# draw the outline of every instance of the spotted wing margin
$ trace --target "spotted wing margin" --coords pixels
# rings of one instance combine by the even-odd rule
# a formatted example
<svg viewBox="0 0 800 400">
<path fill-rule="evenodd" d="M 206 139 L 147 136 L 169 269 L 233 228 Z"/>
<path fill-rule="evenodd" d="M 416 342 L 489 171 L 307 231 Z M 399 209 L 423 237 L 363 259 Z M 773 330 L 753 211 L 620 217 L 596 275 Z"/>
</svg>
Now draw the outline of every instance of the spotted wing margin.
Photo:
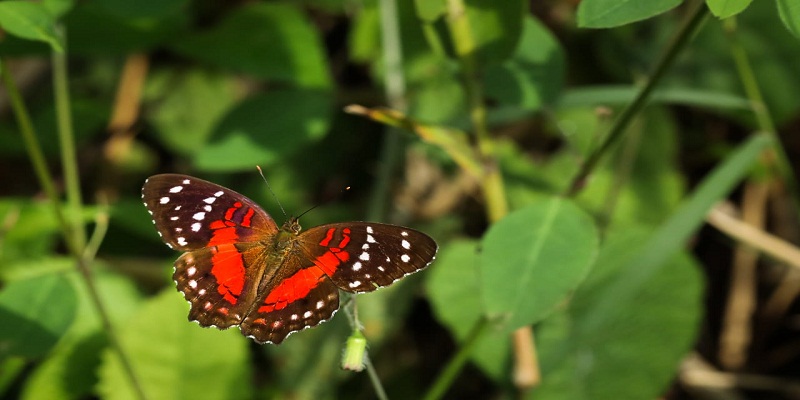
<svg viewBox="0 0 800 400">
<path fill-rule="evenodd" d="M 176 174 L 154 175 L 147 179 L 142 189 L 142 198 L 163 241 L 173 249 L 188 251 L 228 243 L 254 241 L 263 236 L 274 234 L 279 230 L 273 219 L 259 206 L 247 197 L 229 189 L 204 180 L 189 176 Z"/>
<path fill-rule="evenodd" d="M 389 285 L 404 276 L 418 271 L 428 266 L 435 257 L 438 247 L 433 239 L 420 231 L 396 225 L 362 222 L 346 222 L 318 226 L 300 234 L 299 239 L 305 249 L 309 249 L 308 258 L 329 277 L 336 286 L 345 291 L 358 293 L 371 291 Z"/>
</svg>

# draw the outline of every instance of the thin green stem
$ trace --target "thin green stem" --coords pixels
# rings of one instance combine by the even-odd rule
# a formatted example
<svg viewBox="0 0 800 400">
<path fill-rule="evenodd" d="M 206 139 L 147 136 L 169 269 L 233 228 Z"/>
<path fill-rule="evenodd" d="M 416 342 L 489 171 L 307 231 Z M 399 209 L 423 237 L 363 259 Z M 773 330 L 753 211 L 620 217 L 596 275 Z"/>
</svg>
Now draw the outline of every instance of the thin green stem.
<svg viewBox="0 0 800 400">
<path fill-rule="evenodd" d="M 583 187 L 587 178 L 594 170 L 603 156 L 608 152 L 610 148 L 620 140 L 632 120 L 641 110 L 649 99 L 650 95 L 672 65 L 680 52 L 686 47 L 694 33 L 704 20 L 707 14 L 707 9 L 704 1 L 695 1 L 691 6 L 688 17 L 666 49 L 659 61 L 657 62 L 653 71 L 633 101 L 621 112 L 603 141 L 588 157 L 572 180 L 565 193 L 566 197 L 574 197 Z"/>
<path fill-rule="evenodd" d="M 468 335 L 463 342 L 457 354 L 452 358 L 423 398 L 425 400 L 434 400 L 442 398 L 468 360 L 471 354 L 479 340 L 483 335 L 489 325 L 488 321 L 484 316 L 473 325 Z"/>
<path fill-rule="evenodd" d="M 765 164 L 769 167 L 773 167 L 781 176 L 795 200 L 795 205 L 800 209 L 797 203 L 798 199 L 798 193 L 797 180 L 794 174 L 787 156 L 777 134 L 777 130 L 762 95 L 756 75 L 748 58 L 747 53 L 737 34 L 735 18 L 730 18 L 724 21 L 725 32 L 730 44 L 734 62 L 746 95 L 751 102 L 758 127 L 760 133 L 770 136 L 773 140 L 774 145 L 770 150 L 775 157 L 766 157 Z"/>
<path fill-rule="evenodd" d="M 364 365 L 374 389 L 377 398 L 381 400 L 388 400 L 388 397 L 380 379 L 370 359 L 368 350 L 366 350 L 363 357 Z M 361 333 L 362 325 L 358 318 L 356 299 L 356 295 L 351 295 L 349 303 L 346 303 L 343 308 L 353 331 L 358 333 L 362 338 L 364 333 Z"/>
<path fill-rule="evenodd" d="M 109 223 L 109 208 L 105 199 L 103 199 L 99 204 L 99 209 L 95 217 L 95 228 L 84 250 L 84 259 L 93 261 L 106 235 Z"/>
<path fill-rule="evenodd" d="M 61 208 L 61 203 L 57 193 L 51 176 L 47 168 L 46 161 L 27 110 L 17 87 L 4 61 L 0 60 L 0 74 L 6 89 L 25 144 L 25 146 L 40 184 L 52 205 L 61 231 L 70 254 L 75 258 L 77 268 L 81 274 L 87 286 L 88 292 L 101 320 L 103 326 L 112 346 L 116 350 L 139 399 L 144 400 L 145 396 L 127 356 L 123 350 L 115 334 L 107 312 L 96 288 L 89 266 L 90 260 L 85 258 L 81 248 L 75 240 L 75 235 L 70 234 L 72 230 Z"/>
<path fill-rule="evenodd" d="M 403 113 L 407 111 L 406 94 L 406 85 L 403 67 L 402 45 L 399 22 L 399 15 L 396 0 L 379 0 L 380 12 L 382 49 L 385 68 L 384 82 L 385 88 L 385 94 L 389 107 Z M 371 196 L 366 219 L 373 220 L 382 220 L 386 219 L 388 199 L 391 193 L 390 186 L 394 173 L 401 161 L 404 140 L 397 128 L 388 128 L 385 133 L 379 159 L 380 161 L 374 187 Z"/>
<path fill-rule="evenodd" d="M 62 165 L 65 181 L 68 210 L 68 221 L 73 239 L 79 251 L 83 252 L 87 240 L 82 221 L 82 203 L 79 177 L 75 147 L 68 83 L 67 54 L 65 32 L 62 27 L 57 26 L 57 30 L 61 34 L 65 48 L 62 52 L 52 51 L 52 64 L 55 104 L 61 151 Z"/>
</svg>

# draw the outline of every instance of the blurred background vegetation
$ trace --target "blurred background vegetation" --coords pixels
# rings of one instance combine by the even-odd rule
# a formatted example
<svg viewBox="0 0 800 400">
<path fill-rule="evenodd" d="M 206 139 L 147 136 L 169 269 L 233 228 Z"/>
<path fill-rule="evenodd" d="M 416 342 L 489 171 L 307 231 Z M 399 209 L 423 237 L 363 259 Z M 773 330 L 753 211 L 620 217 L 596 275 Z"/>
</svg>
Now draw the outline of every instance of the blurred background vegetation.
<svg viewBox="0 0 800 400">
<path fill-rule="evenodd" d="M 9 399 L 344 398 L 452 398 L 681 399 L 800 398 L 799 280 L 797 159 L 800 154 L 800 7 L 795 0 L 539 0 L 331 0 L 307 1 L 109 0 L 0 1 L 0 183 L 0 397 Z M 203 329 L 186 321 L 188 306 L 170 280 L 176 254 L 161 243 L 139 196 L 144 178 L 163 171 L 192 174 L 251 196 L 280 223 L 283 217 L 254 166 L 260 165 L 282 204 L 292 216 L 321 203 L 301 221 L 305 227 L 347 220 L 373 220 L 412 226 L 434 236 L 441 248 L 433 266 L 388 288 L 350 300 L 331 321 L 292 336 L 281 346 L 257 345 L 234 331 Z M 369 343 L 366 372 L 341 370 L 340 359 L 354 322 Z"/>
</svg>

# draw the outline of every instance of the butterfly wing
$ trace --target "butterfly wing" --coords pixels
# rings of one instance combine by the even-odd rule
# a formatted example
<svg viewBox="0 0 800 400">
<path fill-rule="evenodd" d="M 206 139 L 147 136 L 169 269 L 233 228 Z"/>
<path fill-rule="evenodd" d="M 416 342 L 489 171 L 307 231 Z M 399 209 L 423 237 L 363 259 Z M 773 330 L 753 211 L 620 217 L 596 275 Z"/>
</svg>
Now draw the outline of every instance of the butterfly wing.
<svg viewBox="0 0 800 400">
<path fill-rule="evenodd" d="M 318 226 L 300 234 L 299 239 L 304 249 L 308 249 L 308 259 L 329 277 L 336 286 L 345 291 L 358 293 L 371 291 L 390 284 L 406 275 L 419 271 L 429 265 L 435 257 L 438 247 L 435 241 L 427 235 L 416 230 L 396 225 L 362 222 L 346 222 Z"/>
<path fill-rule="evenodd" d="M 192 306 L 188 319 L 197 321 L 201 326 L 215 326 L 223 329 L 240 323 L 256 295 L 255 290 L 259 272 L 257 266 L 263 263 L 263 256 L 259 251 L 259 241 L 277 233 L 278 229 L 272 218 L 253 201 L 234 191 L 200 179 L 184 175 L 166 174 L 149 177 L 142 188 L 142 198 L 161 237 L 169 247 L 187 252 L 176 261 L 173 277 L 178 289 Z"/>
</svg>

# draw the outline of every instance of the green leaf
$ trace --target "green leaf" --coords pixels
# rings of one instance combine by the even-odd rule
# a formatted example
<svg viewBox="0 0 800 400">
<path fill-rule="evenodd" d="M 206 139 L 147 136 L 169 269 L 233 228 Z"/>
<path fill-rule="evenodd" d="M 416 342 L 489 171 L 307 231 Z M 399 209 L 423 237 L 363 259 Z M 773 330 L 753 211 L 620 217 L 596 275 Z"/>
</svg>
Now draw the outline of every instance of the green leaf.
<svg viewBox="0 0 800 400">
<path fill-rule="evenodd" d="M 124 330 L 117 331 L 120 343 L 129 358 L 145 396 L 150 400 L 185 398 L 248 398 L 250 373 L 247 352 L 247 340 L 237 330 L 221 331 L 214 329 L 204 329 L 187 320 L 189 305 L 170 287 L 149 300 L 127 322 Z M 135 393 L 115 351 L 108 349 L 103 356 L 98 389 L 102 397 L 110 400 L 135 399 Z"/>
<path fill-rule="evenodd" d="M 611 283 L 606 290 L 614 296 L 605 296 L 594 306 L 596 312 L 579 321 L 583 330 L 590 331 L 595 330 L 599 327 L 610 323 L 609 316 L 624 303 L 632 301 L 638 287 L 663 268 L 667 260 L 679 251 L 704 221 L 706 214 L 711 207 L 730 192 L 734 186 L 750 171 L 750 167 L 755 163 L 763 150 L 773 143 L 766 135 L 755 135 L 726 158 L 723 163 L 715 168 L 673 214 L 648 240 L 634 257 L 624 267 L 621 273 L 626 274 L 627 279 Z"/>
<path fill-rule="evenodd" d="M 73 288 L 62 274 L 52 274 L 30 279 L 10 282 L 0 293 L 0 359 L 13 355 L 32 358 L 43 355 L 53 347 L 71 324 L 75 313 L 76 303 L 76 296 Z"/>
<path fill-rule="evenodd" d="M 199 150 L 206 144 L 216 125 L 228 110 L 235 106 L 236 96 L 235 82 L 224 75 L 200 70 L 191 71 L 170 72 L 156 76 L 148 90 L 159 94 L 161 98 L 153 100 L 158 104 L 154 109 L 151 118 L 159 133 L 158 137 L 169 149 L 182 154 L 191 154 Z"/>
<path fill-rule="evenodd" d="M 257 164 L 270 164 L 283 157 L 287 157 L 303 146 L 320 139 L 326 134 L 330 123 L 331 103 L 330 93 L 316 90 L 275 90 L 247 100 L 227 114 L 216 129 L 211 142 L 197 153 L 194 159 L 197 168 L 206 170 L 227 171 L 251 169 Z"/>
<path fill-rule="evenodd" d="M 572 298 L 568 309 L 554 314 L 537 327 L 537 340 L 543 377 L 542 384 L 531 394 L 537 398 L 600 399 L 605 398 L 657 398 L 674 377 L 676 367 L 692 346 L 702 313 L 702 279 L 699 266 L 684 251 L 667 260 L 664 267 L 656 274 L 632 288 L 632 297 L 606 316 L 610 322 L 590 331 L 575 329 L 580 321 L 600 311 L 593 307 L 607 296 L 617 296 L 615 292 L 607 289 L 613 282 L 630 279 L 623 266 L 635 258 L 648 236 L 646 230 L 629 228 L 619 234 L 611 233 L 600 252 L 595 267 Z M 642 362 L 642 354 L 646 354 L 647 362 Z"/>
<path fill-rule="evenodd" d="M 22 38 L 46 42 L 56 51 L 61 52 L 63 49 L 60 39 L 55 30 L 55 18 L 43 4 L 26 1 L 2 1 L 0 4 L 0 26 L 9 33 Z"/>
<path fill-rule="evenodd" d="M 435 263 L 427 274 L 427 293 L 438 321 L 444 324 L 458 340 L 463 341 L 482 316 L 481 287 L 479 275 L 477 256 L 478 242 L 471 240 L 455 240 L 441 247 Z M 510 351 L 509 335 L 503 331 L 487 331 L 480 339 L 471 355 L 472 359 L 483 371 L 496 380 L 505 379 Z"/>
<path fill-rule="evenodd" d="M 713 14 L 718 18 L 722 19 L 730 17 L 740 13 L 748 7 L 753 0 L 706 0 L 706 3 Z"/>
<path fill-rule="evenodd" d="M 748 99 L 738 94 L 722 92 L 707 88 L 672 87 L 668 88 L 655 90 L 650 97 L 649 104 L 675 104 L 716 109 L 747 110 L 752 110 L 752 106 Z M 609 106 L 626 105 L 634 99 L 640 89 L 630 85 L 620 86 L 605 85 L 601 86 L 581 87 L 568 90 L 559 98 L 558 108 Z"/>
<path fill-rule="evenodd" d="M 521 38 L 513 55 L 501 65 L 493 65 L 486 71 L 485 82 L 487 96 L 502 105 L 507 104 L 525 110 L 536 110 L 546 104 L 552 104 L 561 92 L 564 81 L 565 63 L 565 56 L 558 42 L 546 28 L 537 20 L 531 17 L 526 17 L 523 22 L 523 28 Z"/>
<path fill-rule="evenodd" d="M 26 380 L 20 399 L 25 400 L 48 399 L 75 399 L 91 397 L 93 390 L 97 383 L 97 370 L 100 365 L 101 354 L 109 344 L 101 322 L 82 276 L 73 267 L 73 272 L 67 275 L 73 285 L 77 290 L 77 308 L 74 322 L 63 338 L 43 362 L 39 363 Z M 141 296 L 132 280 L 127 277 L 110 273 L 99 263 L 94 263 L 92 267 L 95 285 L 107 310 L 111 310 L 110 317 L 118 331 L 125 327 L 131 314 L 138 310 L 141 302 Z"/>
<path fill-rule="evenodd" d="M 239 7 L 229 14 L 219 25 L 208 31 L 186 36 L 177 37 L 172 44 L 173 49 L 180 53 L 217 66 L 254 75 L 257 77 L 291 83 L 306 88 L 327 88 L 331 87 L 328 65 L 322 45 L 314 28 L 298 9 L 287 4 L 269 3 L 252 3 L 243 7 Z"/>
<path fill-rule="evenodd" d="M 158 18 L 178 12 L 187 2 L 187 0 L 139 0 L 135 1 L 119 0 L 97 0 L 95 3 L 110 13 L 127 19 L 146 18 Z"/>
<path fill-rule="evenodd" d="M 42 4 L 50 13 L 52 15 L 57 18 L 69 12 L 74 6 L 76 0 L 43 0 Z"/>
<path fill-rule="evenodd" d="M 646 19 L 672 9 L 681 4 L 683 0 L 582 0 L 578 7 L 578 26 L 585 28 L 607 28 L 619 26 Z"/>
<path fill-rule="evenodd" d="M 588 272 L 596 254 L 598 243 L 598 235 L 592 219 L 584 212 L 570 201 L 562 198 L 551 197 L 514 211 L 490 227 L 481 242 L 482 252 L 479 257 L 482 298 L 485 312 L 490 319 L 500 318 L 507 332 L 542 319 L 578 285 Z"/>
<path fill-rule="evenodd" d="M 776 0 L 780 17 L 787 29 L 796 37 L 800 40 L 800 3 L 794 0 Z"/>
</svg>

